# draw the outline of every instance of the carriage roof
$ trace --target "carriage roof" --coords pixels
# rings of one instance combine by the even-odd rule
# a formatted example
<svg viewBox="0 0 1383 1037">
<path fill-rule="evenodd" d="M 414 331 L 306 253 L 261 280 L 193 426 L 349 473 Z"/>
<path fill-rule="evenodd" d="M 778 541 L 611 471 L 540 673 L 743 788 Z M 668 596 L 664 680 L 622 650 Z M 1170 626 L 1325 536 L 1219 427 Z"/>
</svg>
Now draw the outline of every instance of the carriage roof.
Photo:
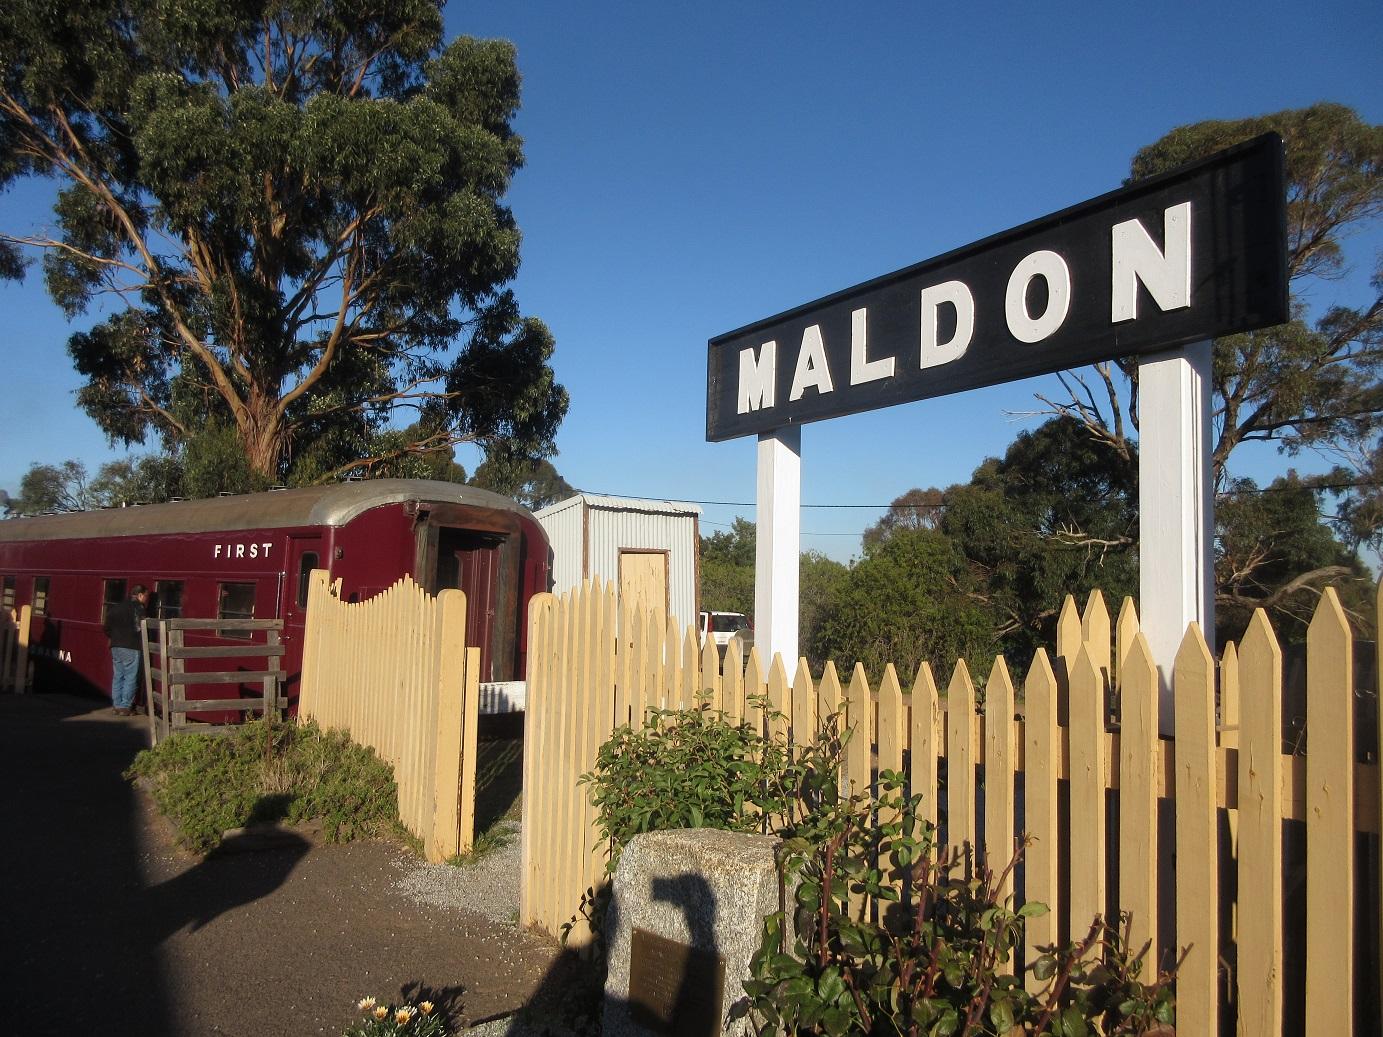
<svg viewBox="0 0 1383 1037">
<path fill-rule="evenodd" d="M 367 510 L 386 505 L 408 502 L 458 504 L 509 511 L 530 517 L 528 510 L 509 498 L 475 487 L 442 481 L 381 479 L 165 503 L 114 508 L 0 521 L 0 542 L 38 541 L 319 526 L 340 527 Z"/>
</svg>

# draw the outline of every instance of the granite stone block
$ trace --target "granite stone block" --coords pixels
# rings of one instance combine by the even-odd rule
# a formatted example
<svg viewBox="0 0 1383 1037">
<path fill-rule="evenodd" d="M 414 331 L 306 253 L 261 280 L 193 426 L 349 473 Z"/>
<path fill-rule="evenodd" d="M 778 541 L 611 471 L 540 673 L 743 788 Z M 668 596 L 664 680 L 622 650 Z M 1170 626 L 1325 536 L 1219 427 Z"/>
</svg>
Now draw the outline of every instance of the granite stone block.
<svg viewBox="0 0 1383 1037">
<path fill-rule="evenodd" d="M 779 909 L 779 885 L 775 861 L 776 837 L 699 829 L 656 832 L 635 836 L 625 847 L 616 873 L 606 926 L 608 975 L 605 992 L 604 1033 L 609 1037 L 643 1037 L 661 1034 L 712 1034 L 739 1035 L 748 1033 L 742 982 L 749 976 L 749 961 L 758 948 L 764 917 Z M 662 1017 L 641 1008 L 650 984 L 662 986 Z M 715 985 L 709 973 L 717 958 L 724 964 L 719 1005 L 713 1005 Z M 681 956 L 692 959 L 689 969 L 665 968 L 660 976 L 658 963 Z M 631 1001 L 631 970 L 636 930 L 640 930 L 640 961 L 633 961 L 635 1000 Z M 667 940 L 679 945 L 669 955 Z M 671 1026 L 660 1020 L 671 1015 Z"/>
</svg>

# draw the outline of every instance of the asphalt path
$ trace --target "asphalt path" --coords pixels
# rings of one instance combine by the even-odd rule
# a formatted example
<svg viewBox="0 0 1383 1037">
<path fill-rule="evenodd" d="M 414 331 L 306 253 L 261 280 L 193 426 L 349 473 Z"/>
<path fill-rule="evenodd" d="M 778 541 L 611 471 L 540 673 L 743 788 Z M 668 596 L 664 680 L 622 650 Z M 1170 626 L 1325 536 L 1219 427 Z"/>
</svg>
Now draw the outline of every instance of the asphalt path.
<svg viewBox="0 0 1383 1037">
<path fill-rule="evenodd" d="M 551 986 L 557 947 L 460 906 L 425 906 L 398 889 L 407 851 L 386 842 L 325 846 L 304 837 L 281 847 L 200 857 L 175 849 L 168 826 L 145 795 L 120 776 L 147 739 L 143 721 L 113 716 L 108 704 L 62 695 L 0 695 L 0 832 L 0 976 L 5 977 L 0 1031 L 37 1035 L 81 1033 L 159 1037 L 178 1035 L 275 1035 L 340 1034 L 353 1019 L 355 1001 L 369 994 L 383 1001 L 429 998 L 459 1026 L 511 1013 Z"/>
</svg>

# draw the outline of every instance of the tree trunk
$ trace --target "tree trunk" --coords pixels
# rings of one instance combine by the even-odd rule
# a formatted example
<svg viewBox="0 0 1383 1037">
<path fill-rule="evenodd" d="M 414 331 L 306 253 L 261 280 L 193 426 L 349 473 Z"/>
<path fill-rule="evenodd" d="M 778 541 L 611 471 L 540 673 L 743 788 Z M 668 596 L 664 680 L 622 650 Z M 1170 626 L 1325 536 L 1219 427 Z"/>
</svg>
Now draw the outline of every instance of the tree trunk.
<svg viewBox="0 0 1383 1037">
<path fill-rule="evenodd" d="M 286 447 L 287 427 L 277 407 L 277 399 L 266 395 L 254 394 L 237 417 L 237 428 L 245 453 L 247 464 L 253 474 L 268 486 L 280 482 L 279 463 Z"/>
</svg>

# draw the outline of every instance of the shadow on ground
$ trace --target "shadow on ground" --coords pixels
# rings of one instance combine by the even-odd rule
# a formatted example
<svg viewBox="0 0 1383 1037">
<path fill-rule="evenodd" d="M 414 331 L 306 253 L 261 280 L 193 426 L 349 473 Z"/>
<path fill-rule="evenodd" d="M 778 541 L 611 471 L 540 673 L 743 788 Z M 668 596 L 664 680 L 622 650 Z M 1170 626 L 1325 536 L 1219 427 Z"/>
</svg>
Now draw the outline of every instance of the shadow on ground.
<svg viewBox="0 0 1383 1037">
<path fill-rule="evenodd" d="M 147 741 L 143 722 L 112 716 L 108 703 L 63 695 L 0 696 L 0 774 L 6 790 L 0 810 L 6 853 L 0 855 L 0 887 L 5 891 L 0 966 L 9 1003 L 3 1013 L 27 1034 L 101 1033 L 105 1037 L 194 1037 L 201 1034 L 265 1037 L 339 1036 L 355 1015 L 355 1002 L 368 994 L 390 1003 L 431 999 L 453 1024 L 511 1013 L 531 997 L 557 952 L 552 945 L 485 918 L 465 904 L 423 905 L 400 892 L 401 879 L 415 860 L 396 844 L 374 841 L 327 847 L 281 832 L 267 850 L 260 832 L 229 841 L 205 859 L 173 849 L 170 827 L 121 774 Z M 511 744 L 491 746 L 486 811 L 502 816 L 515 808 L 522 765 Z"/>
<path fill-rule="evenodd" d="M 6 891 L 6 933 L 0 960 L 8 994 L 26 1005 L 25 1032 L 89 1032 L 142 1034 L 155 1037 L 180 1033 L 169 1014 L 169 981 L 158 947 L 174 931 L 200 928 L 226 912 L 261 897 L 279 886 L 307 849 L 302 841 L 260 856 L 255 868 L 228 865 L 225 854 L 213 855 L 163 882 L 147 887 L 142 863 L 158 833 L 148 830 L 133 791 L 120 774 L 146 742 L 142 727 L 113 717 L 107 705 L 68 696 L 0 696 L 4 751 L 0 753 L 0 776 L 7 790 L 0 812 L 8 852 L 0 857 L 0 887 Z"/>
</svg>

